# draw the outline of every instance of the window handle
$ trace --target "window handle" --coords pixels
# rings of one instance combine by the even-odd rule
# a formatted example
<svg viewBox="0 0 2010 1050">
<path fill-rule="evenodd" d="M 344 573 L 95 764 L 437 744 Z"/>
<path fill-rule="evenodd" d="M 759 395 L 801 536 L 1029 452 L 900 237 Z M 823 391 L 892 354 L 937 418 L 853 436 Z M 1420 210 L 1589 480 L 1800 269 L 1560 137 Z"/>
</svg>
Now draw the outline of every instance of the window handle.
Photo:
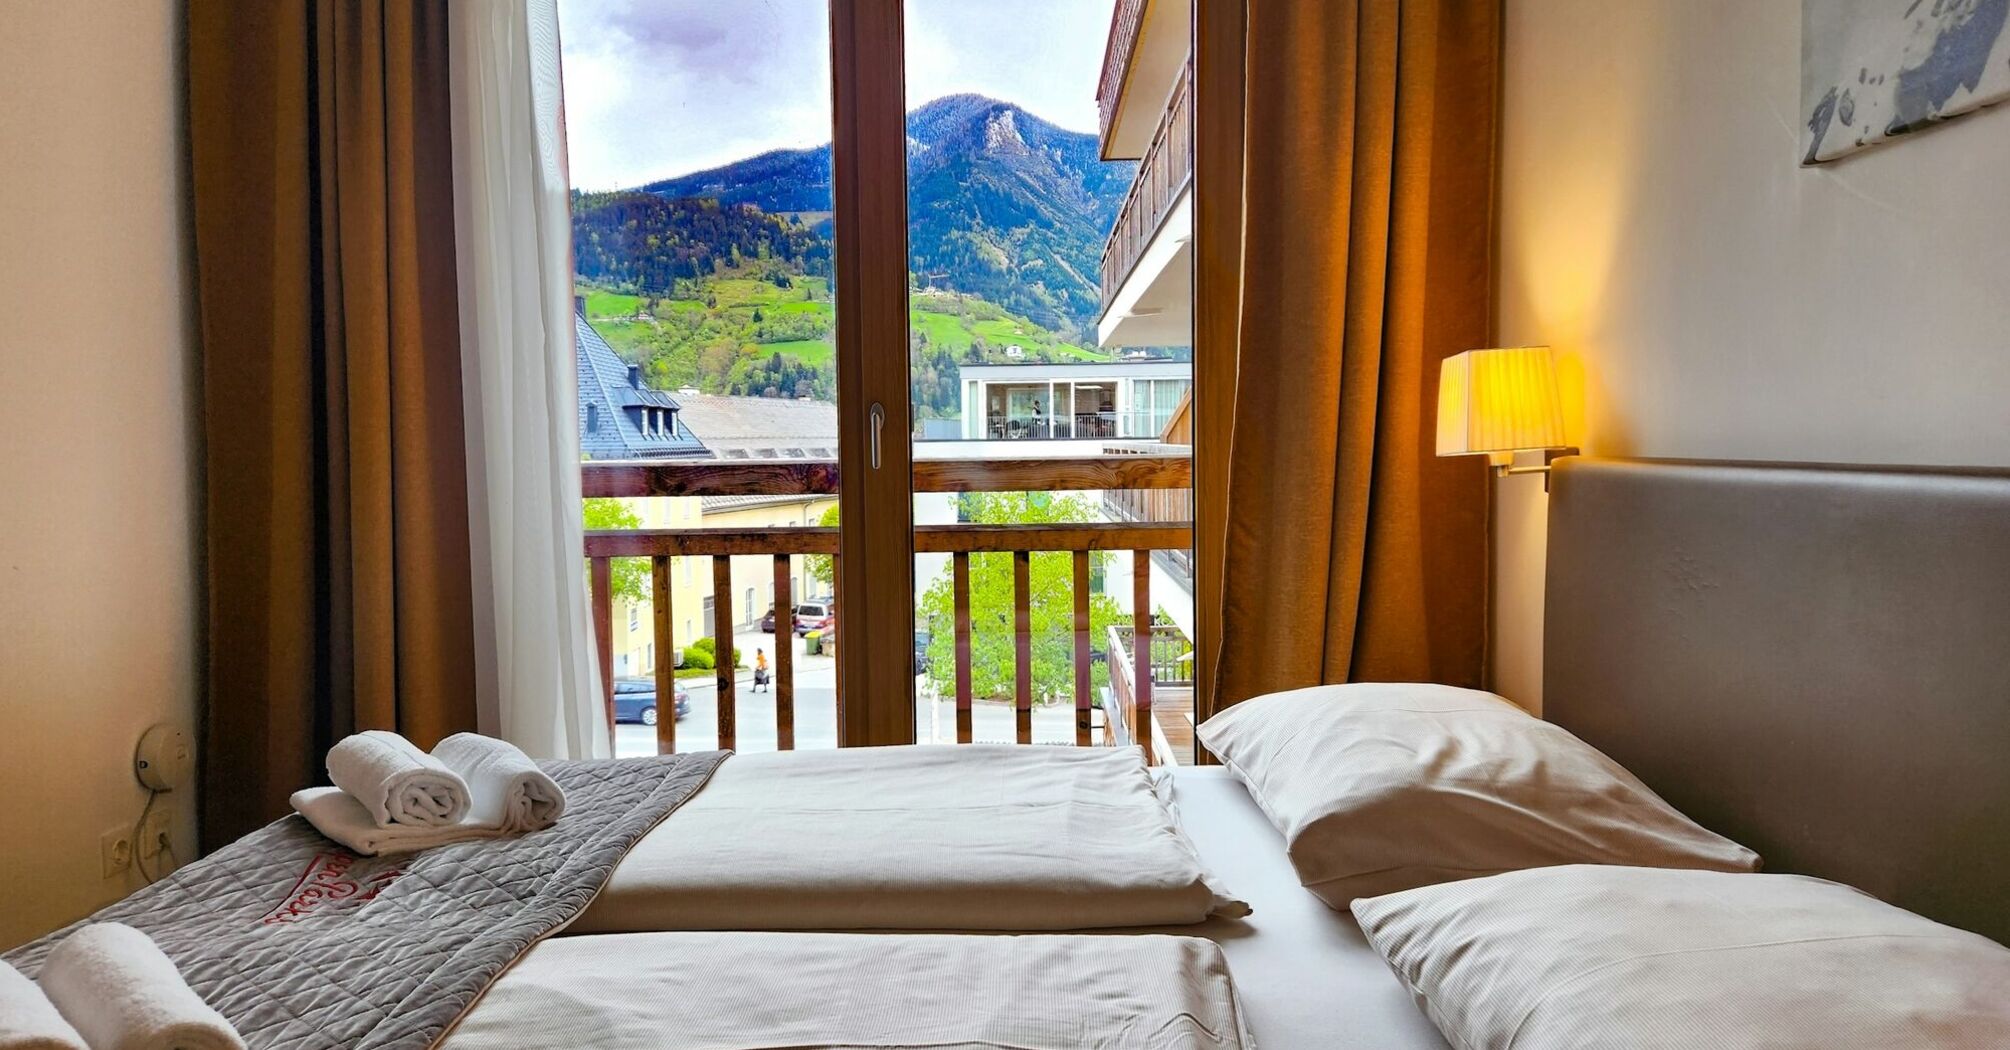
<svg viewBox="0 0 2010 1050">
<path fill-rule="evenodd" d="M 873 470 L 880 470 L 882 461 L 882 433 L 885 420 L 885 413 L 882 403 L 876 402 L 871 405 L 869 412 L 870 436 L 870 465 Z"/>
</svg>

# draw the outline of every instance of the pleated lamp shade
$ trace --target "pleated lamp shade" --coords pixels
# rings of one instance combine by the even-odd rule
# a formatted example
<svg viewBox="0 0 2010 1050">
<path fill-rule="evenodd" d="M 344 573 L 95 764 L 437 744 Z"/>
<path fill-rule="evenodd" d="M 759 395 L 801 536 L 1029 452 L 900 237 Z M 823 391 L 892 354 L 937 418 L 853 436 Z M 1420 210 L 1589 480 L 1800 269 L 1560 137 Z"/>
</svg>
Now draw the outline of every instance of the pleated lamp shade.
<svg viewBox="0 0 2010 1050">
<path fill-rule="evenodd" d="M 1436 448 L 1439 456 L 1474 454 L 1510 454 L 1516 451 L 1566 447 L 1555 366 L 1548 346 L 1469 350 L 1443 360 L 1440 380 Z"/>
</svg>

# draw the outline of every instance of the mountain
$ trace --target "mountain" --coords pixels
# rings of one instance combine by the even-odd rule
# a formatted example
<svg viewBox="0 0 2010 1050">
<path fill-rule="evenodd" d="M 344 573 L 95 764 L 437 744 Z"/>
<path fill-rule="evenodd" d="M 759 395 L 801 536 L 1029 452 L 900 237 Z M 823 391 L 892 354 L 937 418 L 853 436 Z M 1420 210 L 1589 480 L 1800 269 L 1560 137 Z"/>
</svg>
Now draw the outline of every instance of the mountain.
<svg viewBox="0 0 2010 1050">
<path fill-rule="evenodd" d="M 642 192 L 620 191 L 609 193 L 576 193 L 572 202 L 575 270 L 580 277 L 599 284 L 616 284 L 663 295 L 674 289 L 678 280 L 711 276 L 721 267 L 739 268 L 746 262 L 767 260 L 777 265 L 771 278 L 787 286 L 789 272 L 828 276 L 831 268 L 830 241 L 806 226 L 747 203 L 726 203 L 704 198 L 670 198 Z"/>
<path fill-rule="evenodd" d="M 1098 264 L 1102 247 L 1132 177 L 1134 164 L 1101 162 L 1095 136 L 1062 129 L 1011 103 L 969 94 L 943 97 L 907 114 L 910 264 L 920 283 L 980 296 L 1049 328 L 1086 332 L 1092 328 L 1100 305 Z M 725 166 L 646 184 L 641 190 L 669 198 L 715 198 L 724 204 L 749 203 L 767 212 L 828 212 L 831 208 L 830 146 L 772 151 Z"/>
</svg>

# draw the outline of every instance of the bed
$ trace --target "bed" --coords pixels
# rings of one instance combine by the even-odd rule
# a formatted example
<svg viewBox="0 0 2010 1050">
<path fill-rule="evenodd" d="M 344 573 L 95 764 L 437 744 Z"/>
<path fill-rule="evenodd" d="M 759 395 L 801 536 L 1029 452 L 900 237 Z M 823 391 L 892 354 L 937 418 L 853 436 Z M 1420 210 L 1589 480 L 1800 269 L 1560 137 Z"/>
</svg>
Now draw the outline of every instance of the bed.
<svg viewBox="0 0 2010 1050">
<path fill-rule="evenodd" d="M 564 886 L 576 905 L 560 919 L 527 925 L 450 984 L 466 994 L 448 1011 L 414 988 L 416 1014 L 383 1011 L 389 1039 L 312 1041 L 319 1019 L 294 1010 L 296 1040 L 256 1039 L 255 1046 L 433 1046 L 444 1034 L 460 1050 L 582 1042 L 640 1046 L 967 1045 L 1444 1050 L 1448 1045 L 1347 913 L 1332 910 L 1299 884 L 1279 837 L 1242 785 L 1218 768 L 1177 768 L 1139 786 L 1128 752 L 947 747 L 900 752 L 656 758 L 686 790 L 659 811 L 610 819 L 591 850 L 604 869 Z M 1847 882 L 1928 917 L 2003 940 L 2010 937 L 2010 906 L 1997 877 L 2010 857 L 2010 645 L 2010 473 L 1562 459 L 1554 477 L 1548 571 L 1545 716 L 1604 751 L 1690 816 L 1759 850 L 1771 868 Z M 350 858 L 331 884 L 304 875 L 292 898 L 307 912 L 407 898 L 413 885 Z M 193 983 L 241 997 L 246 951 L 183 941 L 176 957 Z M 1040 821 L 984 836 L 985 801 L 1036 770 L 1045 787 L 1025 794 Z M 1127 857 L 1170 858 L 1171 880 L 1111 878 Z M 1199 921 L 1155 925 L 1130 897 L 1160 894 L 1160 904 Z M 744 929 L 758 924 L 875 930 L 893 923 L 933 931 L 812 933 Z M 1005 844 L 1003 875 L 967 863 L 990 839 Z M 931 799 L 956 816 L 941 829 L 915 822 Z M 107 912 L 147 923 L 149 899 L 135 897 Z M 724 920 L 711 913 L 738 893 L 757 905 Z M 832 876 L 841 886 L 822 900 L 792 901 Z M 678 848 L 705 850 L 702 862 L 680 865 Z M 1185 835 L 1164 836 L 1168 806 Z M 972 910 L 970 898 L 1019 894 Z M 561 871 L 572 851 L 546 850 Z M 238 905 L 256 920 L 262 896 Z M 34 964 L 35 945 L 9 955 Z M 898 803 L 869 814 L 875 796 Z"/>
</svg>

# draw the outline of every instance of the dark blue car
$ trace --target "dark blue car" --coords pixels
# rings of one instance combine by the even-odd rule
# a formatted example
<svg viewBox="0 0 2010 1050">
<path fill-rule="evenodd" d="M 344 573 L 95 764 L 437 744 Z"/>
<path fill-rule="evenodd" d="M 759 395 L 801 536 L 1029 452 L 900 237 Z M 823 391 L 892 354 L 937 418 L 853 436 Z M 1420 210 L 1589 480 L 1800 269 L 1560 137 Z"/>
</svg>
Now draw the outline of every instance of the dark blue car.
<svg viewBox="0 0 2010 1050">
<path fill-rule="evenodd" d="M 652 726 L 658 721 L 655 681 L 651 678 L 633 677 L 616 679 L 614 699 L 616 723 L 637 723 Z M 682 687 L 675 688 L 675 712 L 678 719 L 683 719 L 690 711 L 690 696 Z"/>
</svg>

